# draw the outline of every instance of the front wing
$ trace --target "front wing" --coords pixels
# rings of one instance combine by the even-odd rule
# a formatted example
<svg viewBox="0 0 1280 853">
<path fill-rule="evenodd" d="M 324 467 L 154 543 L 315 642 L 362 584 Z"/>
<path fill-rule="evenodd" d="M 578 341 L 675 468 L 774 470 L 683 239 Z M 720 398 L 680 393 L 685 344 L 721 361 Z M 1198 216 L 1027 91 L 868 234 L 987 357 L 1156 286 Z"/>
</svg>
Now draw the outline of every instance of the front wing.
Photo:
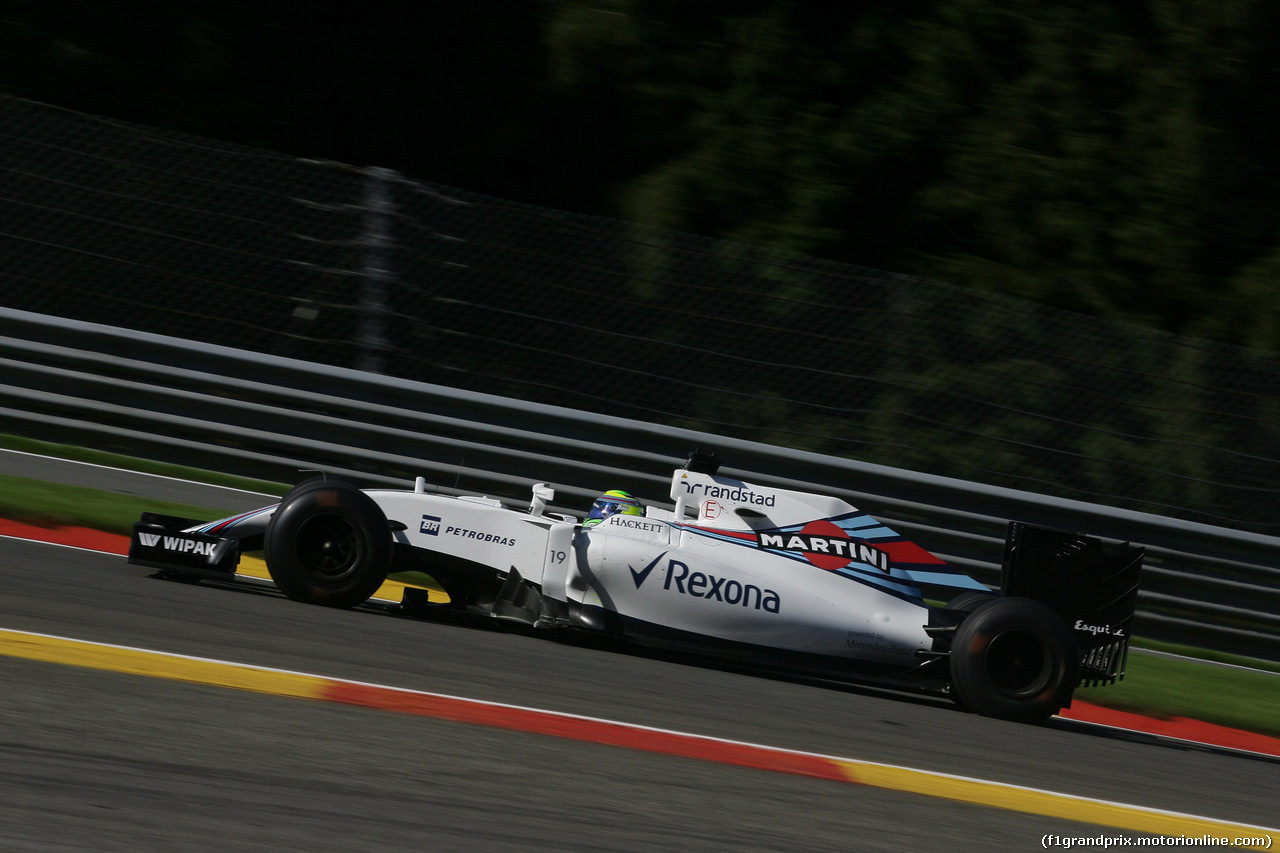
<svg viewBox="0 0 1280 853">
<path fill-rule="evenodd" d="M 174 570 L 217 577 L 233 577 L 240 558 L 240 540 L 191 531 L 187 529 L 199 525 L 201 521 L 152 513 L 143 513 L 141 520 L 133 525 L 128 554 L 128 563 L 164 570 Z"/>
</svg>

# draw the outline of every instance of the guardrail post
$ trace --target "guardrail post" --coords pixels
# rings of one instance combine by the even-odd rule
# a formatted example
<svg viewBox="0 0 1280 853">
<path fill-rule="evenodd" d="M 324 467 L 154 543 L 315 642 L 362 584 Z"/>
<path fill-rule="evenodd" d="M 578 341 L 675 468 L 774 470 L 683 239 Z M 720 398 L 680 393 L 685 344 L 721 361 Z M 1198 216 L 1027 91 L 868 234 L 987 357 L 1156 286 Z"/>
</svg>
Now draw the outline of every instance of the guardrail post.
<svg viewBox="0 0 1280 853">
<path fill-rule="evenodd" d="M 364 224 L 361 242 L 364 247 L 364 255 L 362 272 L 364 281 L 358 305 L 360 319 L 357 334 L 357 343 L 360 349 L 356 362 L 357 370 L 383 373 L 386 353 L 392 348 L 386 334 L 386 317 L 390 310 L 387 300 L 388 285 L 392 277 L 390 254 L 392 243 L 390 223 L 396 209 L 389 190 L 391 184 L 400 177 L 394 170 L 378 167 L 368 167 L 363 170 L 365 175 Z"/>
</svg>

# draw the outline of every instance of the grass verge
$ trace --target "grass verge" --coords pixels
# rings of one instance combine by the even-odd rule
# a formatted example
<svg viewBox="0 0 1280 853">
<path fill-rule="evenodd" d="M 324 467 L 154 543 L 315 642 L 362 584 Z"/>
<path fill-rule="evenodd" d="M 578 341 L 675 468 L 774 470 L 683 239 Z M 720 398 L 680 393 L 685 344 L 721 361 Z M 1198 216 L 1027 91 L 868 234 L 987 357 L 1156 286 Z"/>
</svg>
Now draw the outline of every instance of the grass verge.
<svg viewBox="0 0 1280 853">
<path fill-rule="evenodd" d="M 1125 679 L 1112 686 L 1078 689 L 1075 699 L 1106 707 L 1159 717 L 1183 717 L 1280 737 L 1280 673 L 1225 666 L 1210 662 L 1131 651 Z"/>
<path fill-rule="evenodd" d="M 152 461 L 70 445 L 56 444 L 8 434 L 0 434 L 0 448 L 159 475 L 268 494 L 283 495 L 288 490 L 289 485 L 237 476 L 190 467 Z"/>
<path fill-rule="evenodd" d="M 224 510 L 137 498 L 87 488 L 63 485 L 0 474 L 0 517 L 44 527 L 74 525 L 114 533 L 128 534 L 143 511 L 148 511 L 204 520 L 212 520 L 232 513 Z"/>
</svg>

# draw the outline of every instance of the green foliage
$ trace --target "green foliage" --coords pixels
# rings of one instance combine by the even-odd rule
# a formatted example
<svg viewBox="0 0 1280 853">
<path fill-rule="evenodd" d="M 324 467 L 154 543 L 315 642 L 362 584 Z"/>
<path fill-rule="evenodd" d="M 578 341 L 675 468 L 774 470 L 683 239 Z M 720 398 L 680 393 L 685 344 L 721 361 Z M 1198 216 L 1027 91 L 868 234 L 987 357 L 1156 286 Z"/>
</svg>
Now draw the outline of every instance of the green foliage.
<svg viewBox="0 0 1280 853">
<path fill-rule="evenodd" d="M 1235 323 L 1214 320 L 1208 290 L 1230 280 L 1235 314 L 1260 299 L 1269 311 L 1266 278 L 1275 243 L 1277 127 L 1274 84 L 1278 17 L 1269 4 L 1247 0 L 1226 4 L 1167 2 L 1115 5 L 952 0 L 871 9 L 862 4 L 820 12 L 783 2 L 684 5 L 620 1 L 614 3 L 552 2 L 550 51 L 562 92 L 589 95 L 630 119 L 622 145 L 634 151 L 634 175 L 619 180 L 619 212 L 638 221 L 919 274 L 1175 331 L 1235 337 Z M 1250 342 L 1274 345 L 1264 326 L 1253 321 Z"/>
</svg>

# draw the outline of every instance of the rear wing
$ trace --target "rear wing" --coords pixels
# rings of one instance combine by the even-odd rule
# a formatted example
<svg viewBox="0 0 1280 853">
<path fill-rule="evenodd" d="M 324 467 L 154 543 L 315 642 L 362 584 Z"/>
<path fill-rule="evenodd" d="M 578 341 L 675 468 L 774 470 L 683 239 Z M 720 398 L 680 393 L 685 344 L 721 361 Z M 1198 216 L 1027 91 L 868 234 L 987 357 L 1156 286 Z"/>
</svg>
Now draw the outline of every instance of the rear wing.
<svg viewBox="0 0 1280 853">
<path fill-rule="evenodd" d="M 1145 549 L 1125 543 L 1105 543 L 1097 538 L 1016 522 L 1009 522 L 1001 574 L 1001 594 L 1007 596 L 1022 596 L 1039 600 L 1059 613 L 1073 629 L 1080 652 L 1080 686 L 1108 685 L 1123 678 Z"/>
</svg>

